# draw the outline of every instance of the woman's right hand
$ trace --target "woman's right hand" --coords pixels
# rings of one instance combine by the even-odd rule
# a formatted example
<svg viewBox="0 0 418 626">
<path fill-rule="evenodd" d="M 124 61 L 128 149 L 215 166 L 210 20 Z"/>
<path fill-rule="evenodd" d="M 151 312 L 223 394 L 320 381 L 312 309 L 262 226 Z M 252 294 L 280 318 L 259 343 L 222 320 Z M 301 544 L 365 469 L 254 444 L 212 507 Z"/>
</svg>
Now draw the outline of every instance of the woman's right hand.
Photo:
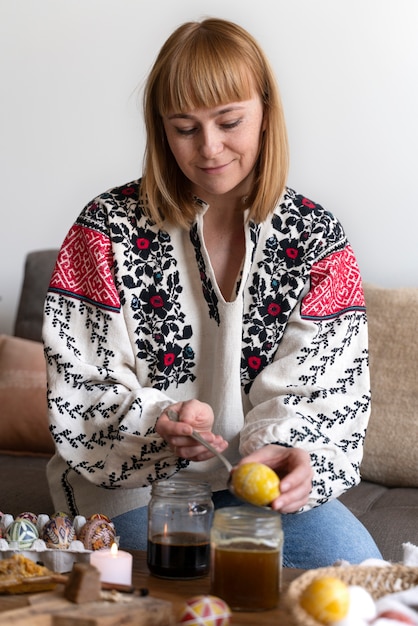
<svg viewBox="0 0 418 626">
<path fill-rule="evenodd" d="M 271 507 L 276 510 L 283 513 L 290 513 L 297 512 L 307 503 L 312 487 L 313 469 L 312 471 L 310 456 L 307 451 L 300 448 L 294 448 L 282 446 L 275 444 L 270 444 L 261 448 L 240 460 L 239 465 L 250 462 L 264 463 L 276 471 L 280 478 L 280 495 L 271 503 Z"/>
<path fill-rule="evenodd" d="M 156 431 L 168 444 L 176 456 L 193 461 L 202 461 L 213 458 L 213 454 L 191 437 L 192 431 L 195 430 L 220 452 L 222 452 L 228 447 L 228 442 L 219 435 L 215 435 L 211 430 L 214 420 L 214 415 L 211 407 L 207 404 L 194 399 L 188 401 L 176 403 L 170 406 L 161 414 L 156 423 Z M 168 408 L 178 414 L 178 420 L 174 421 L 169 418 L 166 412 Z"/>
</svg>

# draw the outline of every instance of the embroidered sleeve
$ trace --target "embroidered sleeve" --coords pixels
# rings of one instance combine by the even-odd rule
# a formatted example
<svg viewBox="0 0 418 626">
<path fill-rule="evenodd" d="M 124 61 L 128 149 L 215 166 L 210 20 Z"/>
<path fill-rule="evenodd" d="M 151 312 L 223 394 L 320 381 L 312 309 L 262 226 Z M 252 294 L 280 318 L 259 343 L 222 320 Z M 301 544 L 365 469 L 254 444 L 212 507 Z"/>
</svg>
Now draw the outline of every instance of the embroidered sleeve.
<svg viewBox="0 0 418 626">
<path fill-rule="evenodd" d="M 286 446 L 302 447 L 310 453 L 314 474 L 312 493 L 306 509 L 318 505 L 338 496 L 359 481 L 359 470 L 362 457 L 363 443 L 370 411 L 370 385 L 369 381 L 367 324 L 364 300 L 359 270 L 351 249 L 348 245 L 313 264 L 304 293 L 291 315 L 274 360 L 262 370 L 253 383 L 249 396 L 251 407 L 246 417 L 246 424 L 241 434 L 241 454 L 246 454 L 268 443 L 277 443 Z"/>
<path fill-rule="evenodd" d="M 113 277 L 113 260 L 110 241 L 104 229 L 88 227 L 79 221 L 70 231 L 62 247 L 51 281 L 45 305 L 44 338 L 48 377 L 48 400 L 50 427 L 58 452 L 74 470 L 96 485 L 107 488 L 144 486 L 155 480 L 168 477 L 188 463 L 176 458 L 155 431 L 155 423 L 159 415 L 171 401 L 162 391 L 150 386 L 141 386 L 136 373 L 134 347 L 129 339 L 127 326 Z"/>
</svg>

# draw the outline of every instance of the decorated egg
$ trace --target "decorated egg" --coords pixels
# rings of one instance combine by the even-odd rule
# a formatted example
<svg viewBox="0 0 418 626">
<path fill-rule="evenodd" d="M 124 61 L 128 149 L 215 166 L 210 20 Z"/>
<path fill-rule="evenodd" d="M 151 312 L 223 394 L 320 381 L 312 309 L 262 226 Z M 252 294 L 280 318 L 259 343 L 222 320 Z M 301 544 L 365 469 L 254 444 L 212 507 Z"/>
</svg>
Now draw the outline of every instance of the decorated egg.
<svg viewBox="0 0 418 626">
<path fill-rule="evenodd" d="M 68 549 L 70 544 L 74 538 L 75 532 L 71 518 L 59 516 L 51 519 L 44 524 L 42 531 L 42 538 L 48 548 L 65 550 Z"/>
<path fill-rule="evenodd" d="M 16 516 L 16 520 L 19 519 L 25 519 L 31 521 L 36 527 L 37 523 L 37 515 L 31 512 L 23 512 Z"/>
<path fill-rule="evenodd" d="M 209 595 L 198 595 L 187 600 L 182 610 L 178 623 L 190 626 L 229 626 L 231 617 L 231 611 L 228 605 L 221 599 L 215 596 Z"/>
<path fill-rule="evenodd" d="M 31 547 L 33 543 L 39 536 L 36 526 L 30 521 L 25 519 L 17 519 L 8 526 L 5 537 L 8 542 L 17 542 L 19 549 L 27 549 Z"/>
<path fill-rule="evenodd" d="M 81 529 L 79 535 L 79 540 L 83 542 L 84 546 L 87 550 L 94 550 L 109 549 L 116 540 L 116 536 L 114 524 L 103 519 L 89 519 Z"/>
<path fill-rule="evenodd" d="M 71 520 L 72 520 L 72 518 L 67 512 L 59 511 L 52 514 L 51 519 L 60 518 L 67 518 Z"/>
<path fill-rule="evenodd" d="M 88 518 L 88 520 L 95 520 L 100 519 L 98 520 L 103 520 L 113 525 L 113 524 L 108 516 L 105 515 L 100 513 L 95 513 Z"/>
</svg>

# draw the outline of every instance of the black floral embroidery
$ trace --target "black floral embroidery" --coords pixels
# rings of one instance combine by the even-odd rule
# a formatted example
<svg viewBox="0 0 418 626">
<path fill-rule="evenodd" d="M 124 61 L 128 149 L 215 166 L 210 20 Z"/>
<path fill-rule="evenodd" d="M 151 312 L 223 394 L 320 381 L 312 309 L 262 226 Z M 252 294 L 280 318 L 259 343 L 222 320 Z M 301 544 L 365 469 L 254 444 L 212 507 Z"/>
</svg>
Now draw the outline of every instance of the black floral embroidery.
<svg viewBox="0 0 418 626">
<path fill-rule="evenodd" d="M 218 307 L 218 299 L 213 287 L 211 279 L 208 277 L 201 249 L 201 243 L 197 231 L 197 227 L 195 224 L 190 231 L 190 238 L 195 250 L 196 260 L 199 268 L 202 285 L 202 289 L 204 297 L 209 307 L 209 316 L 215 320 L 218 325 L 220 324 L 220 317 Z"/>
<path fill-rule="evenodd" d="M 323 232 L 326 232 L 331 249 L 342 248 L 345 244 L 345 238 L 338 223 L 318 205 L 289 189 L 272 218 L 272 225 L 275 232 L 263 241 L 259 241 L 259 233 L 252 229 L 254 246 L 254 259 L 261 258 L 257 263 L 257 272 L 254 272 L 252 282 L 248 287 L 251 303 L 243 319 L 243 348 L 241 364 L 241 379 L 244 392 L 249 393 L 253 380 L 260 371 L 272 361 L 281 341 L 285 327 L 307 280 L 312 263 L 330 250 L 322 251 Z M 248 362 L 248 354 L 257 354 L 260 361 L 257 371 Z"/>
</svg>

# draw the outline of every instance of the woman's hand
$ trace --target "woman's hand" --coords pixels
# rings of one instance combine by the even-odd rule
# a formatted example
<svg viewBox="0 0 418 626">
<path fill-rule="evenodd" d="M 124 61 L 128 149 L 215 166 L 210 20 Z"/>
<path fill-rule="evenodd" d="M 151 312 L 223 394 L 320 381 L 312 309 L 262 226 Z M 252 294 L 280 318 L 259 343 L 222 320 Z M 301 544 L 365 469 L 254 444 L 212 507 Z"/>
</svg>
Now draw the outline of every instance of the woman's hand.
<svg viewBox="0 0 418 626">
<path fill-rule="evenodd" d="M 249 462 L 256 462 L 263 463 L 276 471 L 280 478 L 280 495 L 271 504 L 272 508 L 283 513 L 291 513 L 297 511 L 307 503 L 312 486 L 312 479 L 313 473 L 309 455 L 306 451 L 299 448 L 290 448 L 273 444 L 269 444 L 242 459 L 238 465 Z"/>
<path fill-rule="evenodd" d="M 177 413 L 178 417 L 178 421 L 170 420 L 166 412 L 163 412 L 158 419 L 156 425 L 156 431 L 168 444 L 176 456 L 193 461 L 205 461 L 215 456 L 201 444 L 200 444 L 190 436 L 194 429 L 220 452 L 225 450 L 228 444 L 222 437 L 211 432 L 214 420 L 212 408 L 208 404 L 195 400 L 190 400 L 174 404 L 167 408 Z"/>
</svg>

